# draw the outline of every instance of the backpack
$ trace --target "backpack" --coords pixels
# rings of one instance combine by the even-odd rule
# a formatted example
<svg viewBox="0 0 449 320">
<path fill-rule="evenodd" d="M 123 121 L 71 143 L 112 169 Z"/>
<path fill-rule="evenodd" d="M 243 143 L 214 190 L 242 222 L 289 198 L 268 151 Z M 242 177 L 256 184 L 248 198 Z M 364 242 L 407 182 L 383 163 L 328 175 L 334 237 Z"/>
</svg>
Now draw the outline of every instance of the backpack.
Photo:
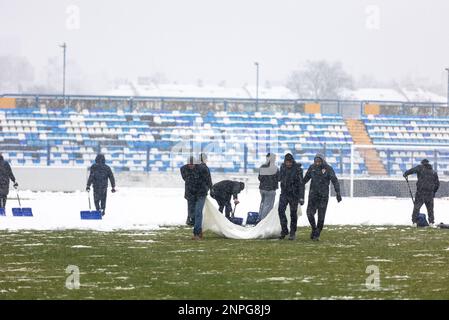
<svg viewBox="0 0 449 320">
<path fill-rule="evenodd" d="M 426 217 L 426 214 L 421 213 L 419 214 L 418 215 L 417 222 L 417 226 L 420 227 L 425 227 L 429 226 L 429 222 L 428 224 Z"/>
</svg>

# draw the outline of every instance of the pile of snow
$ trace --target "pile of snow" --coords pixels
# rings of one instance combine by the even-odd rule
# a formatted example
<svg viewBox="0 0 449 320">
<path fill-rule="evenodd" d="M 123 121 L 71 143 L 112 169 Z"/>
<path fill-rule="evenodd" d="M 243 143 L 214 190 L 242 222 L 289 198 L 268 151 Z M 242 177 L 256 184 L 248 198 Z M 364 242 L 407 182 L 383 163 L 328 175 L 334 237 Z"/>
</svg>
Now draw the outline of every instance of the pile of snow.
<svg viewBox="0 0 449 320">
<path fill-rule="evenodd" d="M 405 97 L 399 92 L 393 89 L 383 88 L 360 88 L 362 89 L 350 90 L 343 90 L 342 94 L 346 99 L 355 100 L 369 100 L 374 101 L 372 100 L 402 101 L 406 101 Z"/>
<path fill-rule="evenodd" d="M 172 84 L 146 85 L 130 84 L 128 85 L 121 85 L 114 89 L 105 92 L 105 95 L 118 96 L 138 96 L 161 97 L 180 97 L 203 98 L 229 98 L 252 99 L 256 98 L 256 86 L 229 87 L 214 85 L 205 85 L 201 86 L 184 84 Z M 296 95 L 292 91 L 285 87 L 281 86 L 275 86 L 271 87 L 259 87 L 259 99 L 296 99 Z"/>
<path fill-rule="evenodd" d="M 89 229 L 103 231 L 109 231 L 122 229 L 139 230 L 157 229 L 166 226 L 184 225 L 187 214 L 187 207 L 183 188 L 122 188 L 116 194 L 108 193 L 108 199 L 106 213 L 102 221 L 80 220 L 80 210 L 88 210 L 88 201 L 86 192 L 64 193 L 40 192 L 21 192 L 22 206 L 32 208 L 34 217 L 13 217 L 10 209 L 18 204 L 14 199 L 15 195 L 13 190 L 7 203 L 7 216 L 0 216 L 0 229 L 16 230 L 21 229 L 49 230 L 70 229 Z M 344 198 L 340 204 L 334 198 L 330 198 L 326 219 L 326 225 L 411 225 L 412 204 L 410 199 L 382 198 Z M 258 211 L 260 197 L 258 189 L 243 191 L 239 197 L 241 202 L 237 208 L 235 216 L 246 219 L 247 211 Z M 443 199 L 435 199 L 436 223 L 449 221 L 446 212 L 448 212 L 449 203 Z M 308 226 L 308 221 L 305 214 L 306 206 L 302 206 L 303 214 L 299 217 L 298 226 Z M 212 198 L 212 202 L 215 207 L 217 203 Z M 424 208 L 420 212 L 426 212 Z"/>
</svg>

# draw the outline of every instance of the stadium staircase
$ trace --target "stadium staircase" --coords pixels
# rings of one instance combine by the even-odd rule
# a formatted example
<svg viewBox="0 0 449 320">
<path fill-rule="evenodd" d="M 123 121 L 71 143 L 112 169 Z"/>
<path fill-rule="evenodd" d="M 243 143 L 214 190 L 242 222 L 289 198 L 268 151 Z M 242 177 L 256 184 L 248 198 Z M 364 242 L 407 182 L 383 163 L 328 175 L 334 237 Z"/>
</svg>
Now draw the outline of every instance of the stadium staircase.
<svg viewBox="0 0 449 320">
<path fill-rule="evenodd" d="M 367 148 L 361 149 L 361 148 L 357 150 L 364 160 L 369 174 L 372 175 L 380 175 L 384 176 L 388 174 L 379 155 L 375 148 Z M 345 122 L 348 129 L 351 135 L 355 145 L 371 145 L 373 144 L 369 136 L 364 123 L 360 120 L 354 119 L 346 119 Z"/>
</svg>

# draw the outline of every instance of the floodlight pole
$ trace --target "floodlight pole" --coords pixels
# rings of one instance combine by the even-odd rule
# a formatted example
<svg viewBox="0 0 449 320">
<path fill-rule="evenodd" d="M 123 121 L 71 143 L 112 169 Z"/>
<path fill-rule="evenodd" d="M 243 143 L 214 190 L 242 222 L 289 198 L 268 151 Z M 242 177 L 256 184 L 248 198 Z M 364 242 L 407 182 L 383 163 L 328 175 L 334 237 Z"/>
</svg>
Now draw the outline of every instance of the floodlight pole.
<svg viewBox="0 0 449 320">
<path fill-rule="evenodd" d="M 259 63 L 257 62 L 255 62 L 256 70 L 256 111 L 258 111 L 259 97 Z"/>
<path fill-rule="evenodd" d="M 63 79 L 62 88 L 62 92 L 64 104 L 65 107 L 65 90 L 66 72 L 66 50 L 67 46 L 65 42 L 59 47 L 63 48 Z"/>
<path fill-rule="evenodd" d="M 449 68 L 444 69 L 448 72 L 448 81 L 447 96 L 447 105 L 449 108 Z"/>
</svg>

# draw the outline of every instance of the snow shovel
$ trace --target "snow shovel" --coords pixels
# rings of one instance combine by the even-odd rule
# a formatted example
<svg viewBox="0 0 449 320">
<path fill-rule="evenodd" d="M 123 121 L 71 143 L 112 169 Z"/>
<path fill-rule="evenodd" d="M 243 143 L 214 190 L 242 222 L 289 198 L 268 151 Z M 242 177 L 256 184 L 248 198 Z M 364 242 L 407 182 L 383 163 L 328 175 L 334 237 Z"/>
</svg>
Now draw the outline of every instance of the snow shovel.
<svg viewBox="0 0 449 320">
<path fill-rule="evenodd" d="M 237 218 L 233 215 L 235 215 L 235 211 L 237 206 L 237 204 L 235 204 L 234 209 L 231 214 L 230 221 L 233 223 L 238 225 L 242 225 L 243 221 L 243 218 Z"/>
<path fill-rule="evenodd" d="M 248 212 L 247 216 L 246 225 L 256 225 L 259 221 L 259 212 Z"/>
<path fill-rule="evenodd" d="M 87 191 L 88 196 L 89 210 L 81 211 L 80 210 L 80 215 L 82 220 L 101 220 L 102 218 L 101 212 L 96 210 L 91 210 L 91 204 L 90 195 L 90 191 Z"/>
<path fill-rule="evenodd" d="M 19 189 L 15 188 L 16 190 L 17 199 L 19 204 L 19 208 L 12 208 L 12 212 L 13 216 L 18 216 L 31 217 L 33 216 L 31 208 L 22 208 L 18 190 Z"/>
</svg>

